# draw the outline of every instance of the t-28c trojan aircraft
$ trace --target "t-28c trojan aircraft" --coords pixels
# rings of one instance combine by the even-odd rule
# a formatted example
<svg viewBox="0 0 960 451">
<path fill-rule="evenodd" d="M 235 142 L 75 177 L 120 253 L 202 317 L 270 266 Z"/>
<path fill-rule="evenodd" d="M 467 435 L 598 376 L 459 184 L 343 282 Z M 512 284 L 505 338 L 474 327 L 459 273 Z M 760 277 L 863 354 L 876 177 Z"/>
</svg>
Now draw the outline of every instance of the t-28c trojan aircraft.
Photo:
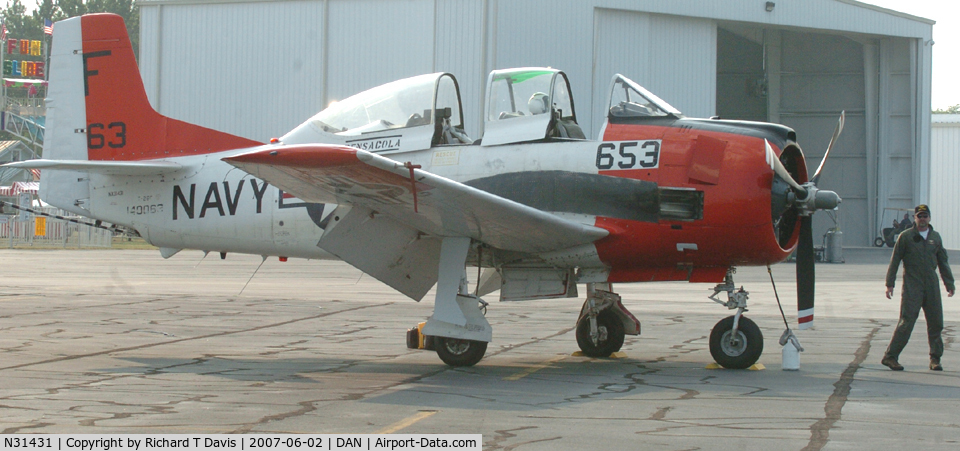
<svg viewBox="0 0 960 451">
<path fill-rule="evenodd" d="M 817 210 L 836 208 L 840 200 L 835 192 L 819 189 L 807 170 L 794 130 L 775 124 L 689 118 L 626 77 L 615 74 L 610 84 L 607 115 L 597 139 L 587 139 L 579 125 L 569 81 L 563 71 L 547 68 L 494 70 L 487 79 L 483 139 L 465 135 L 458 83 L 451 73 L 426 74 L 385 84 L 335 103 L 283 136 L 264 144 L 159 115 L 149 104 L 121 17 L 96 13 L 56 23 L 51 60 L 44 159 L 9 164 L 14 167 L 43 169 L 39 194 L 45 202 L 74 213 L 134 229 L 166 258 L 183 249 L 318 259 L 341 259 L 418 302 L 436 285 L 434 312 L 425 324 L 408 332 L 408 346 L 434 349 L 449 366 L 470 366 L 480 361 L 493 334 L 480 296 L 499 290 L 500 301 L 578 297 L 578 283 L 586 286 L 586 300 L 577 321 L 576 339 L 587 356 L 607 356 L 621 348 L 626 334 L 639 335 L 640 323 L 624 306 L 612 283 L 685 281 L 717 284 L 712 299 L 736 313 L 718 322 L 710 336 L 711 355 L 726 368 L 747 368 L 758 360 L 764 344 L 758 325 L 745 317 L 747 293 L 735 288 L 732 276 L 735 266 L 778 264 L 797 248 L 799 327 L 812 325 L 814 300 L 814 264 L 811 217 Z M 474 289 L 467 287 L 467 266 L 485 271 Z"/>
</svg>

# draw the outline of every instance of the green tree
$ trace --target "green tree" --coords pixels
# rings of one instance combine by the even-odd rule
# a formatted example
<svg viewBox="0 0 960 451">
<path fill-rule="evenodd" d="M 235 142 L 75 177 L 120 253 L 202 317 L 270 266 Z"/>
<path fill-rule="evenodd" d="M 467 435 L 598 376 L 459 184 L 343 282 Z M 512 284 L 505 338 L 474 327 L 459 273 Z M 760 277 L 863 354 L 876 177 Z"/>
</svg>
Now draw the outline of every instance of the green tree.
<svg viewBox="0 0 960 451">
<path fill-rule="evenodd" d="M 956 105 L 955 105 L 945 108 L 947 109 L 938 109 L 933 111 L 934 114 L 960 114 L 960 104 Z"/>
<path fill-rule="evenodd" d="M 42 29 L 38 28 L 32 16 L 26 16 L 26 7 L 18 0 L 13 0 L 7 2 L 7 7 L 3 10 L 2 17 L 8 32 L 8 37 L 14 36 L 18 39 L 32 39 L 36 40 L 42 38 Z"/>
<path fill-rule="evenodd" d="M 8 29 L 8 33 L 20 39 L 29 39 L 38 40 L 43 38 L 43 23 L 46 18 L 56 21 L 89 13 L 112 13 L 121 16 L 124 20 L 135 54 L 139 56 L 139 7 L 135 5 L 134 0 L 58 0 L 36 0 L 36 9 L 28 16 L 25 7 L 20 0 L 7 0 L 7 6 L 1 14 Z"/>
</svg>

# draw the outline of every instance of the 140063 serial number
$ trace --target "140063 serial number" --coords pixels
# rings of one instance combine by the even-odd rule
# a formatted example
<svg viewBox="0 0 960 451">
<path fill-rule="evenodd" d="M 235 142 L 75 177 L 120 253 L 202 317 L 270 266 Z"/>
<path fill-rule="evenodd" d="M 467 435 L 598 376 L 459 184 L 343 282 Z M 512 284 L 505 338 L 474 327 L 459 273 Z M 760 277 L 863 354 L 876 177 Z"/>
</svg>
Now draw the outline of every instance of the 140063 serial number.
<svg viewBox="0 0 960 451">
<path fill-rule="evenodd" d="M 267 437 L 265 438 L 249 438 L 247 443 L 250 448 L 274 448 L 278 447 L 295 448 L 305 447 L 310 448 L 318 448 L 323 446 L 323 439 L 318 437 L 309 437 L 303 438 L 299 437 L 277 438 Z"/>
</svg>

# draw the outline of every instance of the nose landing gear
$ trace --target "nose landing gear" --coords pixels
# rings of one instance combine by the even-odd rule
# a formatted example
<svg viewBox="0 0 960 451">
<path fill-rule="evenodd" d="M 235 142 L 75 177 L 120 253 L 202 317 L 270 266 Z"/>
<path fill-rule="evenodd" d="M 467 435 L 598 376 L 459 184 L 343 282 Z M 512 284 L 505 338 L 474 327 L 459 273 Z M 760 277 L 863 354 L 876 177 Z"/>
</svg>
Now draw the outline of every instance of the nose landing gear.
<svg viewBox="0 0 960 451">
<path fill-rule="evenodd" d="M 725 368 L 734 369 L 746 369 L 756 363 L 763 351 L 763 338 L 759 327 L 751 320 L 743 316 L 747 309 L 748 293 L 742 287 L 738 290 L 734 284 L 732 275 L 734 271 L 732 269 L 726 274 L 725 282 L 714 287 L 714 293 L 708 298 L 732 310 L 737 309 L 736 313 L 719 321 L 712 329 L 709 340 L 710 353 L 717 363 Z M 726 292 L 728 300 L 724 302 L 716 297 L 722 292 Z"/>
</svg>

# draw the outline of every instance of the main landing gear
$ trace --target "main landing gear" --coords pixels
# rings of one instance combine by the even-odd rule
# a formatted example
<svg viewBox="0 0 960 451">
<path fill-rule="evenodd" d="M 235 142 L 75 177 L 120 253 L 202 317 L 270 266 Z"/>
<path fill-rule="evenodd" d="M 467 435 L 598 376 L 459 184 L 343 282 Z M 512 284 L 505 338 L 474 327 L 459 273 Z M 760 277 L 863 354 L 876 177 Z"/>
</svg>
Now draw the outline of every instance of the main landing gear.
<svg viewBox="0 0 960 451">
<path fill-rule="evenodd" d="M 709 340 L 710 353 L 717 363 L 726 368 L 733 369 L 746 369 L 756 363 L 763 351 L 763 338 L 759 327 L 751 320 L 743 316 L 747 309 L 748 292 L 744 291 L 742 287 L 738 290 L 734 285 L 732 276 L 733 272 L 732 268 L 726 275 L 725 282 L 714 287 L 714 293 L 708 298 L 732 310 L 737 309 L 736 313 L 719 321 L 712 329 Z M 724 302 L 716 297 L 722 292 L 726 292 L 728 300 Z"/>
<path fill-rule="evenodd" d="M 625 334 L 640 335 L 640 322 L 623 306 L 619 295 L 610 291 L 612 287 L 608 284 L 600 284 L 588 283 L 587 287 L 588 295 L 578 319 L 576 331 L 577 342 L 583 354 L 590 357 L 607 357 L 620 350 L 624 342 Z"/>
</svg>

